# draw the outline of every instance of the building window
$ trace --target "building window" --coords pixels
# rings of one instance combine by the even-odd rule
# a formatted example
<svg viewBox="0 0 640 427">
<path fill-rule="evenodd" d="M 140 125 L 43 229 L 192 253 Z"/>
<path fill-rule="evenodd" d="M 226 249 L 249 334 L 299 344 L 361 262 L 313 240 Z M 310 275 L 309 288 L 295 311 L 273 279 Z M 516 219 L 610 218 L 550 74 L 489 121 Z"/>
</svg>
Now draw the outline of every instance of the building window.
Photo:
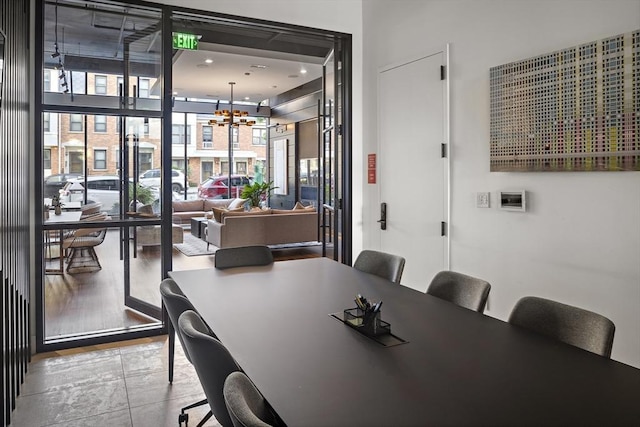
<svg viewBox="0 0 640 427">
<path fill-rule="evenodd" d="M 253 145 L 266 145 L 266 129 L 262 128 L 252 128 L 252 141 Z"/>
<path fill-rule="evenodd" d="M 212 126 L 208 126 L 206 125 L 202 127 L 203 148 L 213 148 L 213 130 Z"/>
<path fill-rule="evenodd" d="M 44 113 L 43 116 L 43 132 L 50 132 L 50 113 Z"/>
<path fill-rule="evenodd" d="M 214 175 L 214 165 L 213 161 L 202 161 L 201 166 L 201 180 L 203 181 Z"/>
<path fill-rule="evenodd" d="M 121 149 L 117 148 L 115 150 L 115 161 L 117 171 L 119 168 L 120 170 L 120 150 Z M 119 123 L 119 120 L 118 121 Z"/>
<path fill-rule="evenodd" d="M 46 169 L 51 169 L 51 149 L 44 149 L 43 156 L 43 168 Z"/>
<path fill-rule="evenodd" d="M 185 163 L 184 159 L 172 159 L 172 169 L 184 171 L 185 169 Z"/>
<path fill-rule="evenodd" d="M 45 69 L 44 72 L 44 91 L 47 92 L 51 91 L 51 70 Z"/>
<path fill-rule="evenodd" d="M 172 144 L 184 144 L 185 133 L 185 125 L 172 125 Z M 190 144 L 190 126 L 186 126 L 186 130 L 187 144 Z"/>
<path fill-rule="evenodd" d="M 106 170 L 107 168 L 106 162 L 107 154 L 107 150 L 105 149 L 95 149 L 94 152 L 94 169 L 99 170 Z"/>
<path fill-rule="evenodd" d="M 139 166 L 140 170 L 145 170 L 143 171 L 149 170 L 153 168 L 153 151 L 145 151 L 139 153 Z"/>
<path fill-rule="evenodd" d="M 105 116 L 100 115 L 94 117 L 94 131 L 103 133 L 107 131 L 107 117 Z"/>
<path fill-rule="evenodd" d="M 107 93 L 107 76 L 101 75 L 96 75 L 95 78 L 95 94 L 102 95 L 106 95 Z"/>
<path fill-rule="evenodd" d="M 122 120 L 124 120 L 124 118 L 122 117 L 116 117 L 116 133 L 120 134 Z"/>
<path fill-rule="evenodd" d="M 83 115 L 79 114 L 71 114 L 70 117 L 70 131 L 73 132 L 82 132 L 83 130 Z"/>
<path fill-rule="evenodd" d="M 150 94 L 149 90 L 150 88 L 150 83 L 149 79 L 145 79 L 141 78 L 140 80 L 139 78 L 139 92 L 138 97 L 141 98 L 149 98 Z"/>
<path fill-rule="evenodd" d="M 71 86 L 70 90 L 75 94 L 86 94 L 87 87 L 86 89 L 87 82 L 86 73 L 84 72 L 74 71 L 70 72 L 71 76 Z"/>
<path fill-rule="evenodd" d="M 247 162 L 236 162 L 236 172 L 234 173 L 241 175 L 246 175 L 247 173 Z"/>
<path fill-rule="evenodd" d="M 233 148 L 235 149 L 239 149 L 239 128 L 235 127 L 232 127 L 232 140 Z"/>
<path fill-rule="evenodd" d="M 144 124 L 143 128 L 144 136 L 147 137 L 149 136 L 149 118 L 144 118 Z"/>
</svg>

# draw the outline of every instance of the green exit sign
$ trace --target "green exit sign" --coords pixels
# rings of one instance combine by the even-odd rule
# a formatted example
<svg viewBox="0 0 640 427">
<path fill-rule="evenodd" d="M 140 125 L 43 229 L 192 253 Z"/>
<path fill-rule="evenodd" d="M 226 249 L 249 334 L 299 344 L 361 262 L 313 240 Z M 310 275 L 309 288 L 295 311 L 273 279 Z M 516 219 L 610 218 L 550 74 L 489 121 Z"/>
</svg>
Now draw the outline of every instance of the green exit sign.
<svg viewBox="0 0 640 427">
<path fill-rule="evenodd" d="M 198 50 L 198 36 L 193 34 L 174 32 L 172 33 L 173 45 L 173 49 L 177 49 Z"/>
</svg>

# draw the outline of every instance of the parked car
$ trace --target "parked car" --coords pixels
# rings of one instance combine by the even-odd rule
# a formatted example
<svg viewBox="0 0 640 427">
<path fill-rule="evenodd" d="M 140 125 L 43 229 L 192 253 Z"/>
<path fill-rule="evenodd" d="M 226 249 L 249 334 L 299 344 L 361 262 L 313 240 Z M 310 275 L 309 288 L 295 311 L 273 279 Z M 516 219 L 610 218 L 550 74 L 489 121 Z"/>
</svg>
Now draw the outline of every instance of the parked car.
<svg viewBox="0 0 640 427">
<path fill-rule="evenodd" d="M 150 169 L 143 173 L 139 177 L 139 183 L 146 186 L 151 187 L 159 187 L 161 184 L 161 169 Z M 182 171 L 178 170 L 172 169 L 172 173 L 171 186 L 173 192 L 182 192 L 184 188 L 185 177 Z"/>
<path fill-rule="evenodd" d="M 102 204 L 102 211 L 106 212 L 113 215 L 117 215 L 119 211 L 120 195 L 120 178 L 116 175 L 105 175 L 103 176 L 90 176 L 86 178 L 87 192 L 87 200 L 100 203 Z M 80 201 L 84 200 L 84 191 L 85 179 L 81 177 L 69 181 L 60 191 L 60 200 L 64 203 L 70 201 Z M 151 186 L 151 197 L 156 201 L 159 197 L 159 192 Z M 74 185 L 79 183 L 79 187 L 76 185 L 77 189 L 73 189 Z"/>
<path fill-rule="evenodd" d="M 120 193 L 120 178 L 116 175 L 107 175 L 103 176 L 90 176 L 86 178 L 87 192 L 87 199 L 102 204 L 102 210 L 114 214 L 119 211 Z M 83 200 L 84 196 L 83 192 L 85 183 L 85 178 L 81 177 L 75 179 L 69 180 L 65 186 L 60 190 L 60 200 L 64 203 L 70 201 L 76 201 Z M 80 187 L 74 185 L 79 183 Z M 71 187 L 78 187 L 77 189 Z"/>
<path fill-rule="evenodd" d="M 81 174 L 73 173 L 63 173 L 61 174 L 56 174 L 48 176 L 44 181 L 43 194 L 43 198 L 51 198 L 54 196 L 59 194 L 59 190 L 61 190 L 70 179 L 80 178 Z"/>
<path fill-rule="evenodd" d="M 229 180 L 229 176 L 222 175 L 220 176 L 210 177 L 198 186 L 198 198 L 207 199 L 221 199 L 228 198 Z M 242 175 L 231 175 L 231 198 L 239 197 L 245 185 L 251 185 L 251 180 L 249 177 Z"/>
</svg>

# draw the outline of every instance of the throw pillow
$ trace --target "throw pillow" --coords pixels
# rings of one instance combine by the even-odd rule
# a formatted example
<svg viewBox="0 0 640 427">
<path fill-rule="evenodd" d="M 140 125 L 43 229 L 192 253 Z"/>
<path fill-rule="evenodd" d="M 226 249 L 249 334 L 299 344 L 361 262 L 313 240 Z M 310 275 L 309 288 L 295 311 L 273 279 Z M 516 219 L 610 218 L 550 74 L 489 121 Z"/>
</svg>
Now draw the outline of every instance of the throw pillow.
<svg viewBox="0 0 640 427">
<path fill-rule="evenodd" d="M 293 210 L 299 210 L 312 211 L 316 211 L 315 206 L 311 205 L 307 206 L 303 205 L 302 203 L 298 201 L 292 209 Z"/>
<path fill-rule="evenodd" d="M 140 215 L 143 216 L 147 216 L 151 217 L 155 216 L 151 205 L 143 205 L 138 208 L 138 213 L 142 214 Z"/>
<path fill-rule="evenodd" d="M 217 222 L 223 222 L 224 215 L 227 213 L 232 212 L 244 212 L 244 207 L 240 207 L 233 209 L 222 208 L 218 208 L 214 207 L 215 208 L 212 208 L 214 219 Z"/>
<path fill-rule="evenodd" d="M 231 201 L 227 208 L 231 210 L 231 209 L 235 209 L 241 207 L 243 207 L 245 203 L 246 203 L 248 199 L 236 198 L 235 199 Z"/>
</svg>

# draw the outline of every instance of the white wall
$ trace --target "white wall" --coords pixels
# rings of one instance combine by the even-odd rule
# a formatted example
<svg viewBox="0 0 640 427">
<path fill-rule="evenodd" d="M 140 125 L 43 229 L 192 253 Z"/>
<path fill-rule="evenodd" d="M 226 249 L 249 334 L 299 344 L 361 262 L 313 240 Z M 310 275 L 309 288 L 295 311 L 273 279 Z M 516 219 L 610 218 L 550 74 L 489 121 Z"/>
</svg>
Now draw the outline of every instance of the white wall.
<svg viewBox="0 0 640 427">
<path fill-rule="evenodd" d="M 524 295 L 542 296 L 595 311 L 610 318 L 617 327 L 612 358 L 640 368 L 640 172 L 489 173 L 489 68 L 640 28 L 640 1 L 608 0 L 604 1 L 576 0 L 549 1 L 475 0 L 445 1 L 374 0 L 363 2 L 364 65 L 363 69 L 364 123 L 376 123 L 376 81 L 378 67 L 422 54 L 450 42 L 452 192 L 451 269 L 488 279 L 493 284 L 487 314 L 505 320 L 517 300 Z M 490 191 L 494 202 L 497 190 L 524 189 L 528 191 L 530 209 L 525 213 L 475 208 L 475 192 Z M 372 246 L 377 212 L 377 188 L 363 183 L 364 203 L 364 246 Z M 363 128 L 364 155 L 376 150 L 375 126 Z M 407 201 L 413 196 L 407 191 Z"/>
<path fill-rule="evenodd" d="M 362 0 L 215 0 L 158 0 L 157 3 L 267 20 L 352 34 L 352 70 L 354 78 L 352 87 L 353 105 L 353 150 L 354 154 L 353 171 L 363 171 L 362 158 L 362 126 L 362 73 Z M 355 172 L 353 178 L 353 212 L 353 253 L 358 254 L 362 248 L 362 194 L 357 190 L 363 186 L 363 174 Z"/>
</svg>

